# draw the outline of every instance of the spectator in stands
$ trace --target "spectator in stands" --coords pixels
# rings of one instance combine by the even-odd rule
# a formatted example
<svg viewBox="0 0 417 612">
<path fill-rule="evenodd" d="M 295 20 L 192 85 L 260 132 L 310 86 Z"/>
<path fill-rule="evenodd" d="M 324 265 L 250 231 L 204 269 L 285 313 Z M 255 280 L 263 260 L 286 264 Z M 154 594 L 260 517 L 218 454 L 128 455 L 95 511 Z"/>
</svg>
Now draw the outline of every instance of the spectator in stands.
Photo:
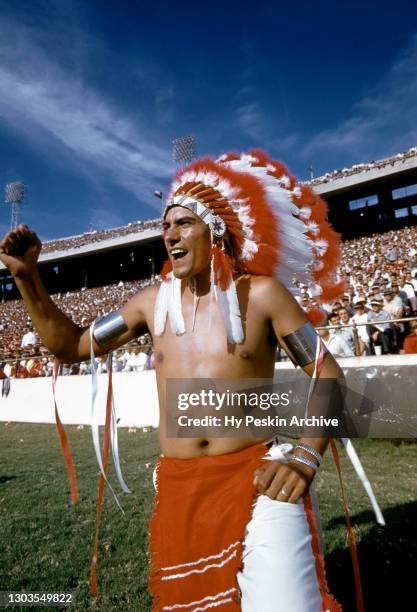
<svg viewBox="0 0 417 612">
<path fill-rule="evenodd" d="M 395 300 L 393 290 L 388 288 L 384 290 L 384 310 L 389 314 L 392 319 L 398 318 L 402 318 L 404 314 L 404 308 L 403 303 L 399 300 Z"/>
<path fill-rule="evenodd" d="M 359 354 L 361 355 L 365 352 L 368 356 L 370 353 L 370 340 L 368 332 L 368 326 L 363 324 L 368 322 L 368 317 L 367 312 L 365 309 L 365 302 L 359 299 L 355 302 L 354 309 L 355 312 L 352 318 L 352 322 L 353 322 L 357 325 L 357 329 L 359 348 Z"/>
<path fill-rule="evenodd" d="M 41 359 L 41 364 L 42 364 L 39 376 L 47 377 L 52 376 L 53 365 L 53 361 L 49 362 L 48 358 L 46 357 L 45 357 Z"/>
<path fill-rule="evenodd" d="M 347 293 L 342 296 L 342 308 L 346 310 L 350 318 L 354 313 L 354 309 L 351 303 L 351 296 Z M 339 313 L 340 315 L 340 310 Z"/>
<path fill-rule="evenodd" d="M 400 300 L 406 315 L 409 311 L 408 300 L 407 294 L 404 291 L 399 289 L 399 286 L 397 281 L 395 281 L 391 283 L 391 287 L 393 295 L 393 299 L 399 304 Z"/>
<path fill-rule="evenodd" d="M 16 374 L 16 378 L 22 379 L 27 378 L 29 377 L 29 373 L 26 366 L 27 361 L 23 360 L 19 363 Z"/>
<path fill-rule="evenodd" d="M 327 327 L 319 330 L 319 334 L 327 348 L 332 354 L 335 357 L 348 357 L 353 356 L 353 353 L 340 333 L 340 330 L 330 330 Z"/>
<path fill-rule="evenodd" d="M 28 374 L 29 377 L 39 377 L 42 366 L 41 361 L 38 359 L 34 359 L 32 358 L 27 361 L 26 367 Z"/>
<path fill-rule="evenodd" d="M 26 332 L 23 336 L 21 343 L 21 348 L 25 348 L 31 346 L 35 346 L 37 343 L 37 337 L 32 326 L 29 326 L 26 331 Z"/>
<path fill-rule="evenodd" d="M 112 366 L 113 372 L 120 372 L 123 370 L 124 364 L 121 358 L 123 356 L 119 353 L 113 353 L 112 360 Z"/>
<path fill-rule="evenodd" d="M 138 348 L 132 348 L 127 351 L 126 358 L 126 364 L 123 371 L 142 371 L 146 365 L 147 357 L 146 352 L 142 351 Z"/>
<path fill-rule="evenodd" d="M 351 324 L 350 326 L 351 320 L 348 310 L 344 307 L 339 309 L 338 314 L 340 318 L 340 322 L 344 327 L 340 327 L 340 333 L 342 337 L 343 337 L 352 353 L 352 355 L 355 354 L 355 340 L 353 330 Z"/>
<path fill-rule="evenodd" d="M 391 319 L 401 319 L 404 315 L 404 307 L 402 303 L 399 304 L 400 300 L 395 300 L 392 289 L 384 289 L 384 303 L 383 307 L 385 311 L 389 314 Z M 396 345 L 400 346 L 400 338 L 404 331 L 404 324 L 400 322 L 396 323 L 393 323 L 394 339 Z"/>
<path fill-rule="evenodd" d="M 410 325 L 410 333 L 405 337 L 403 346 L 405 354 L 412 354 L 417 353 L 417 321 L 412 321 Z"/>
<path fill-rule="evenodd" d="M 372 344 L 382 347 L 382 354 L 387 354 L 394 351 L 394 333 L 391 323 L 382 321 L 388 321 L 391 317 L 386 311 L 382 310 L 382 305 L 380 301 L 374 298 L 373 298 L 370 303 L 372 310 L 368 314 L 368 322 L 373 324 L 369 327 L 369 333 Z"/>
<path fill-rule="evenodd" d="M 416 293 L 413 284 L 408 280 L 404 277 L 400 277 L 398 282 L 399 286 L 399 292 L 403 291 L 407 296 L 408 301 L 408 305 L 410 308 L 410 312 L 414 312 L 417 311 L 417 302 Z"/>
<path fill-rule="evenodd" d="M 91 373 L 91 369 L 89 364 L 86 364 L 88 363 L 84 361 L 80 363 L 79 374 L 82 375 L 86 375 Z"/>
<path fill-rule="evenodd" d="M 414 289 L 416 296 L 417 294 L 417 275 L 416 273 L 416 278 L 413 278 L 411 271 L 407 271 L 409 272 L 406 272 L 406 282 L 412 285 Z"/>
</svg>

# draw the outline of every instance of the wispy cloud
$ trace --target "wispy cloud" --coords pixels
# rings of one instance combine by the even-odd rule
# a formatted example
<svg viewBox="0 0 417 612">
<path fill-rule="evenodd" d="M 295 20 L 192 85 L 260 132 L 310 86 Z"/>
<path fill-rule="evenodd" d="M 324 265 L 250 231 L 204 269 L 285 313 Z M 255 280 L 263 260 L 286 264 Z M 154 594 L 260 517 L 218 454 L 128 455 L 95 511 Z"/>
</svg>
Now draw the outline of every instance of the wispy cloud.
<svg viewBox="0 0 417 612">
<path fill-rule="evenodd" d="M 57 146 L 68 153 L 67 158 L 88 168 L 88 173 L 99 173 L 104 179 L 122 187 L 141 199 L 144 193 L 153 190 L 156 177 L 161 178 L 170 176 L 172 172 L 171 160 L 167 150 L 155 144 L 145 118 L 138 114 L 132 117 L 125 114 L 101 93 L 93 89 L 78 71 L 71 70 L 66 63 L 47 56 L 39 41 L 42 36 L 32 28 L 21 28 L 6 19 L 0 27 L 0 113 L 15 130 L 22 132 L 36 146 L 39 142 L 39 153 L 46 154 L 48 142 L 55 152 Z"/>
<path fill-rule="evenodd" d="M 417 35 L 391 66 L 382 80 L 354 105 L 349 115 L 337 125 L 322 131 L 314 136 L 301 152 L 302 157 L 310 159 L 325 152 L 327 158 L 333 154 L 337 157 L 344 156 L 356 161 L 367 161 L 376 157 L 390 154 L 407 149 L 417 143 Z"/>
<path fill-rule="evenodd" d="M 260 97 L 252 86 L 246 84 L 238 90 L 236 97 L 237 103 L 235 114 L 236 125 L 240 132 L 250 139 L 255 147 L 261 146 L 267 148 L 271 154 L 286 154 L 295 147 L 299 140 L 299 134 L 290 128 L 288 117 L 288 111 L 284 94 L 281 88 L 278 89 L 283 112 L 280 114 L 276 113 L 273 115 L 266 109 Z"/>
</svg>

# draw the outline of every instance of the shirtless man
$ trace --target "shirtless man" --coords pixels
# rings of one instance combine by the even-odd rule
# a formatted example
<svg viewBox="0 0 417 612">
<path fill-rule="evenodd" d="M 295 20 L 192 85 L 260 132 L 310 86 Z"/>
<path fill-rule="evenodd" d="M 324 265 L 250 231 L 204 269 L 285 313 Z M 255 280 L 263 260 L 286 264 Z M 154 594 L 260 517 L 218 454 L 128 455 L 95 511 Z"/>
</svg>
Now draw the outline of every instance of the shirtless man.
<svg viewBox="0 0 417 612">
<path fill-rule="evenodd" d="M 236 457 L 252 448 L 257 441 L 252 438 L 168 438 L 165 425 L 165 384 L 171 378 L 227 378 L 234 379 L 257 378 L 273 378 L 276 351 L 278 342 L 288 350 L 289 346 L 283 338 L 302 328 L 307 320 L 305 314 L 287 289 L 272 276 L 237 275 L 236 285 L 245 331 L 244 340 L 231 349 L 219 309 L 212 306 L 210 329 L 207 323 L 209 317 L 211 277 L 210 264 L 212 241 L 209 226 L 197 214 L 180 205 L 170 205 L 163 220 L 162 233 L 174 277 L 182 280 L 182 311 L 186 330 L 193 330 L 180 335 L 174 334 L 168 326 L 160 337 L 154 334 L 155 303 L 158 291 L 158 286 L 147 287 L 132 298 L 119 311 L 122 321 L 117 337 L 103 345 L 94 340 L 94 349 L 97 355 L 104 354 L 149 331 L 153 338 L 160 411 L 159 443 L 166 459 L 192 460 L 200 466 L 207 458 Z M 262 560 L 256 556 L 256 543 L 245 543 L 244 567 L 238 578 L 241 595 L 236 587 L 218 581 L 219 587 L 202 598 L 190 589 L 190 602 L 214 602 L 223 610 L 242 610 L 246 612 L 276 610 L 308 612 L 322 609 L 323 595 L 316 574 L 316 568 L 302 504 L 298 503 L 307 494 L 316 470 L 311 467 L 314 449 L 322 456 L 328 441 L 325 437 L 301 439 L 310 451 L 297 447 L 293 453 L 308 461 L 272 461 L 256 464 L 255 483 L 261 498 L 271 504 L 273 511 L 293 507 L 296 514 L 294 530 L 300 529 L 300 533 L 290 550 L 280 551 L 261 568 Z M 55 306 L 42 283 L 37 266 L 41 244 L 36 234 L 23 224 L 5 236 L 0 244 L 0 260 L 8 267 L 25 302 L 34 325 L 43 342 L 62 362 L 71 363 L 88 360 L 90 352 L 90 329 L 80 328 Z M 331 354 L 326 353 L 321 372 L 321 377 L 342 378 L 341 371 Z M 304 365 L 304 371 L 311 376 L 315 363 Z M 207 585 L 210 567 L 201 570 Z M 292 526 L 284 522 L 285 540 Z M 180 565 L 192 565 L 198 561 L 185 562 L 180 554 Z M 154 609 L 169 609 L 157 600 Z M 247 565 L 248 571 L 258 572 L 255 578 L 245 574 Z M 273 546 L 284 546 L 280 535 Z M 303 539 L 307 541 L 301 554 L 298 549 Z M 198 299 L 197 317 L 195 311 L 196 295 Z M 178 566 L 165 561 L 164 565 Z"/>
</svg>

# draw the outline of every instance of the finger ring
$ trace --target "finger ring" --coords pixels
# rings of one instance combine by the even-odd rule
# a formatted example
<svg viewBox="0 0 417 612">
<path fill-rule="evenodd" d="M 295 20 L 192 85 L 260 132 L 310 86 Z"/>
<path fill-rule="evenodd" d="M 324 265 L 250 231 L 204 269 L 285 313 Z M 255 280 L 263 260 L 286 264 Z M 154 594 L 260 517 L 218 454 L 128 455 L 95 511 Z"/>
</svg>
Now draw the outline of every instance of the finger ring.
<svg viewBox="0 0 417 612">
<path fill-rule="evenodd" d="M 288 496 L 288 494 L 286 490 L 284 489 L 282 489 L 281 492 L 282 495 L 287 496 Z"/>
</svg>

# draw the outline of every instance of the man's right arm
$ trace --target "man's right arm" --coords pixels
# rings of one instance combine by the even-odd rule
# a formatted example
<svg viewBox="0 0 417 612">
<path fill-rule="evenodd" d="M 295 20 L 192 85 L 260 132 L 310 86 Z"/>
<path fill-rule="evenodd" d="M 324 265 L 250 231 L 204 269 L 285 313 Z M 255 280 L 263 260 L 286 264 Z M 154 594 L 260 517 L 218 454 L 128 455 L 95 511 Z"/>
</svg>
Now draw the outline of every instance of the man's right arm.
<svg viewBox="0 0 417 612">
<path fill-rule="evenodd" d="M 13 276 L 31 317 L 33 323 L 43 342 L 51 352 L 62 361 L 69 363 L 82 361 L 88 359 L 90 355 L 90 333 L 89 329 L 79 327 L 60 310 L 51 299 L 42 282 L 37 265 L 37 261 L 41 248 L 41 244 L 36 234 L 24 225 L 19 225 L 16 229 L 6 235 L 0 243 L 0 259 L 9 269 Z M 144 291 L 132 298 L 120 311 L 127 329 L 104 348 L 94 341 L 94 349 L 98 356 L 121 346 L 146 330 L 146 305 L 150 291 Z"/>
</svg>

